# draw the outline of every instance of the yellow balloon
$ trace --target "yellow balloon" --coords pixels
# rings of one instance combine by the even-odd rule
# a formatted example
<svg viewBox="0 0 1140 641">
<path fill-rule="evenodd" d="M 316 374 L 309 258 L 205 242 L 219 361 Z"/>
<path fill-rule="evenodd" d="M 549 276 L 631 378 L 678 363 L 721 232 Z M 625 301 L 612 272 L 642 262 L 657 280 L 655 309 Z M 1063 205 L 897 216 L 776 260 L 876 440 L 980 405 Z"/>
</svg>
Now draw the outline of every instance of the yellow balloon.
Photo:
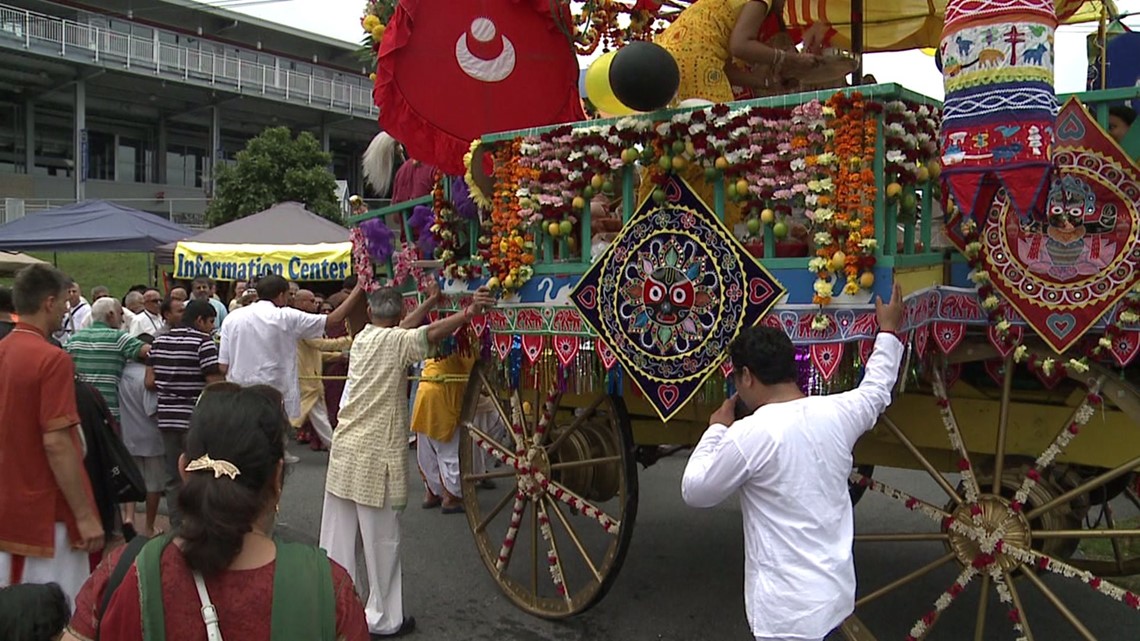
<svg viewBox="0 0 1140 641">
<path fill-rule="evenodd" d="M 609 71 L 616 51 L 611 51 L 603 55 L 593 62 L 587 70 L 585 81 L 587 97 L 599 112 L 617 116 L 630 115 L 638 112 L 623 104 L 613 93 L 609 80 Z"/>
<path fill-rule="evenodd" d="M 926 55 L 931 57 L 935 56 L 937 52 L 937 48 L 922 48 L 921 51 Z"/>
</svg>

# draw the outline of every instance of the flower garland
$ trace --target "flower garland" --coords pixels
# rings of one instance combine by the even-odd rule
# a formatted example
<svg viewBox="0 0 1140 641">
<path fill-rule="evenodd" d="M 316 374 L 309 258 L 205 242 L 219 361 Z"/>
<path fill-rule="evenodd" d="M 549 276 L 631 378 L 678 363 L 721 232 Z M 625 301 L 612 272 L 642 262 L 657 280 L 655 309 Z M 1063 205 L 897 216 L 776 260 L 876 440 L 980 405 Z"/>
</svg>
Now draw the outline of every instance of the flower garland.
<svg viewBox="0 0 1140 641">
<path fill-rule="evenodd" d="M 979 573 L 979 569 L 972 565 L 965 567 L 948 589 L 936 599 L 934 609 L 926 614 L 912 626 L 909 634 L 905 637 L 905 641 L 916 641 L 925 637 L 930 629 L 941 615 L 960 594 L 964 593 L 965 588 Z"/>
<path fill-rule="evenodd" d="M 522 515 L 527 501 L 526 496 L 522 491 L 516 493 L 514 504 L 513 503 L 510 524 L 506 533 L 496 561 L 496 569 L 500 572 L 504 570 L 508 562 L 521 525 Z"/>
<path fill-rule="evenodd" d="M 1029 641 L 1025 634 L 1025 628 L 1024 615 L 1017 606 L 1012 593 L 999 566 L 995 564 L 990 567 L 989 572 L 1000 602 L 1006 604 L 1008 611 L 1008 616 L 1012 624 L 1013 629 L 1018 636 L 1015 641 Z"/>
<path fill-rule="evenodd" d="M 360 21 L 360 25 L 365 34 L 361 43 L 365 50 L 371 62 L 370 68 L 375 69 L 379 49 L 388 24 L 395 10 L 398 0 L 367 0 Z M 376 73 L 371 72 L 369 78 L 375 81 Z"/>
<path fill-rule="evenodd" d="M 539 528 L 543 538 L 547 543 L 549 547 L 547 554 L 548 567 L 556 592 L 565 598 L 570 605 L 570 596 L 566 588 L 561 562 L 558 555 L 549 517 L 546 508 L 542 503 L 538 501 L 537 506 Z"/>
<path fill-rule="evenodd" d="M 1030 492 L 1041 481 L 1041 472 L 1048 468 L 1078 434 L 1081 430 L 1095 414 L 1095 407 L 1100 406 L 1103 401 L 1099 394 L 1102 381 L 1098 380 L 1091 387 L 1088 394 L 1075 411 L 1071 422 L 1059 431 L 1053 442 L 1042 452 L 1036 460 L 1033 468 L 1029 469 L 1010 506 L 1014 512 L 1021 512 Z"/>
<path fill-rule="evenodd" d="M 954 450 L 959 456 L 957 466 L 962 478 L 964 490 L 964 501 L 972 506 L 971 511 L 975 508 L 979 497 L 979 484 L 973 470 L 964 441 L 956 422 L 945 387 L 940 375 L 935 375 L 932 386 L 932 392 L 939 410 L 950 443 Z"/>
<path fill-rule="evenodd" d="M 394 253 L 393 274 L 387 286 L 398 287 L 404 284 L 410 277 L 420 290 L 424 289 L 429 278 L 418 263 L 420 259 L 419 251 L 414 244 L 409 243 L 404 245 L 402 249 Z"/>
<path fill-rule="evenodd" d="M 537 172 L 531 168 L 511 160 L 518 157 L 522 143 L 517 139 L 501 146 L 494 154 L 495 191 L 491 209 L 492 234 L 484 259 L 488 265 L 491 276 L 487 285 L 493 290 L 501 288 L 508 294 L 514 293 L 523 287 L 533 275 L 533 265 L 535 261 L 533 235 L 528 231 L 524 213 L 520 205 L 528 193 L 521 185 L 535 180 Z"/>
<path fill-rule="evenodd" d="M 482 254 L 476 254 L 466 258 L 464 263 L 460 263 L 460 255 L 467 256 L 460 244 L 462 238 L 460 231 L 470 222 L 459 213 L 452 199 L 446 198 L 444 182 L 451 179 L 443 174 L 438 174 L 432 190 L 434 221 L 430 229 L 435 244 L 434 257 L 442 262 L 442 272 L 445 278 L 465 281 L 479 278 L 482 273 Z M 477 241 L 478 250 L 485 250 L 489 248 L 490 238 L 482 233 Z"/>
<path fill-rule="evenodd" d="M 494 207 L 491 198 L 483 192 L 479 184 L 475 179 L 473 174 L 472 163 L 476 152 L 483 144 L 481 138 L 477 138 L 471 142 L 469 150 L 464 156 L 463 160 L 465 169 L 464 179 L 469 189 L 469 196 L 478 206 L 482 210 L 489 211 Z"/>
<path fill-rule="evenodd" d="M 364 292 L 372 292 L 379 286 L 375 280 L 372 261 L 363 232 L 357 227 L 353 227 L 350 232 L 350 239 L 352 243 L 353 270 Z"/>
</svg>

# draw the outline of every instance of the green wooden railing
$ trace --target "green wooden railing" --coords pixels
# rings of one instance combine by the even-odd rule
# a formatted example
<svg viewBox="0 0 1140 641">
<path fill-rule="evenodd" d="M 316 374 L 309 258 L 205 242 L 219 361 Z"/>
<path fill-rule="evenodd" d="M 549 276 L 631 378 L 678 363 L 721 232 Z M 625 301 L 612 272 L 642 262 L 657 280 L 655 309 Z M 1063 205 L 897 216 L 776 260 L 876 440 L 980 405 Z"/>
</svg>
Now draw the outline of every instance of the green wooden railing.
<svg viewBox="0 0 1140 641">
<path fill-rule="evenodd" d="M 876 179 L 876 196 L 875 235 L 879 242 L 875 253 L 878 265 L 885 267 L 910 267 L 936 264 L 944 259 L 943 250 L 932 248 L 934 195 L 937 186 L 931 181 L 905 187 L 903 193 L 913 195 L 919 203 L 915 216 L 900 216 L 900 198 L 887 199 L 885 187 L 885 137 L 884 114 L 879 112 L 873 169 Z M 546 228 L 534 229 L 536 256 L 534 270 L 536 275 L 585 273 L 591 262 L 591 221 L 590 198 L 578 213 L 580 236 L 576 253 L 572 251 L 567 237 L 551 235 Z M 850 94 L 858 90 L 868 99 L 883 102 L 898 100 L 937 107 L 941 102 L 894 84 L 875 85 L 783 95 L 733 103 L 733 108 L 756 107 L 788 108 L 817 99 L 824 103 L 838 91 Z M 1098 121 L 1107 128 L 1109 106 L 1140 97 L 1140 87 L 1058 95 L 1061 104 L 1074 95 L 1096 112 Z M 348 221 L 352 226 L 371 218 L 399 216 L 405 239 L 413 237 L 407 221 L 416 205 L 431 205 L 432 197 L 426 196 L 350 217 Z M 617 170 L 620 181 L 621 211 L 623 221 L 629 221 L 636 208 L 636 165 L 628 164 Z M 767 223 L 763 234 L 765 257 L 761 262 L 771 269 L 806 269 L 809 258 L 775 258 L 775 234 Z M 565 125 L 557 125 L 490 134 L 481 138 L 485 148 L 520 137 L 539 135 Z M 723 218 L 727 201 L 724 175 L 718 172 L 712 180 L 714 192 L 714 210 Z M 1132 128 L 1121 145 L 1133 158 L 1140 157 L 1140 125 Z M 660 111 L 639 117 L 656 121 L 667 120 L 676 114 L 704 107 Z M 477 222 L 472 221 L 466 235 L 471 254 L 475 255 L 476 241 L 480 232 Z M 591 127 L 615 123 L 618 119 L 578 122 L 574 126 Z M 901 252 L 898 247 L 900 227 L 902 237 Z M 387 273 L 393 273 L 390 259 Z"/>
</svg>

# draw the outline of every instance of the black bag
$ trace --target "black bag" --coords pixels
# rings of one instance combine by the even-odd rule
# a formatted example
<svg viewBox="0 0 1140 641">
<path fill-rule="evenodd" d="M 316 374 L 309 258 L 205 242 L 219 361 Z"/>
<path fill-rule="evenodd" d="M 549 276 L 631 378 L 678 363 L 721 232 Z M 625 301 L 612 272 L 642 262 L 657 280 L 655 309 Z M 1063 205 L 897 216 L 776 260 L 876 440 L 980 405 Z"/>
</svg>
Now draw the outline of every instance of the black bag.
<svg viewBox="0 0 1140 641">
<path fill-rule="evenodd" d="M 143 501 L 146 497 L 145 481 L 132 456 L 114 429 L 115 421 L 105 401 L 96 388 L 76 378 L 76 400 L 87 446 L 86 467 L 106 531 L 112 531 L 118 504 Z"/>
</svg>

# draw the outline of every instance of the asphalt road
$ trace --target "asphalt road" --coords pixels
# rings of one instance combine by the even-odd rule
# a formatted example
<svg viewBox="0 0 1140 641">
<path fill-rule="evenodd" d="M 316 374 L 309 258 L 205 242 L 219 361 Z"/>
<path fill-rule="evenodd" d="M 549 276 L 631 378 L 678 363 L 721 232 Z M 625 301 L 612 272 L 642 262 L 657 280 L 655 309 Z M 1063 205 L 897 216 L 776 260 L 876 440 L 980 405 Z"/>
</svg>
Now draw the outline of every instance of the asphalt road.
<svg viewBox="0 0 1140 641">
<path fill-rule="evenodd" d="M 583 615 L 564 621 L 546 621 L 524 614 L 503 597 L 480 561 L 465 517 L 419 509 L 419 480 L 410 490 L 411 505 L 402 518 L 405 612 L 417 618 L 418 631 L 411 639 L 490 641 L 567 641 L 590 640 L 656 641 L 750 640 L 741 597 L 743 546 L 739 506 L 731 500 L 712 510 L 689 509 L 680 499 L 679 484 L 686 458 L 683 452 L 640 472 L 640 506 L 629 555 L 615 585 L 601 602 Z M 293 445 L 291 449 L 303 459 L 288 476 L 280 513 L 280 533 L 288 539 L 317 541 L 327 455 Z M 857 612 L 882 641 L 903 639 L 916 620 L 931 609 L 939 594 L 955 579 L 958 566 L 950 565 Z M 1076 581 L 1048 576 L 1047 582 L 1100 641 L 1134 641 L 1140 637 L 1140 613 L 1098 594 Z M 944 552 L 938 543 L 879 544 L 857 545 L 856 560 L 861 592 L 883 585 L 937 558 Z M 869 493 L 855 511 L 857 531 L 932 531 L 933 525 L 880 495 Z M 1082 639 L 1024 578 L 1016 583 L 1036 639 L 1043 641 Z M 927 639 L 955 641 L 973 638 L 979 589 L 975 583 L 953 604 Z M 876 478 L 933 501 L 940 498 L 938 489 L 921 473 L 896 470 L 876 470 Z M 990 591 L 985 640 L 1015 639 L 1006 609 Z M 1118 518 L 1128 517 L 1128 510 L 1121 505 Z M 415 466 L 414 452 L 409 451 L 410 465 Z M 840 641 L 836 632 L 827 641 Z"/>
</svg>

